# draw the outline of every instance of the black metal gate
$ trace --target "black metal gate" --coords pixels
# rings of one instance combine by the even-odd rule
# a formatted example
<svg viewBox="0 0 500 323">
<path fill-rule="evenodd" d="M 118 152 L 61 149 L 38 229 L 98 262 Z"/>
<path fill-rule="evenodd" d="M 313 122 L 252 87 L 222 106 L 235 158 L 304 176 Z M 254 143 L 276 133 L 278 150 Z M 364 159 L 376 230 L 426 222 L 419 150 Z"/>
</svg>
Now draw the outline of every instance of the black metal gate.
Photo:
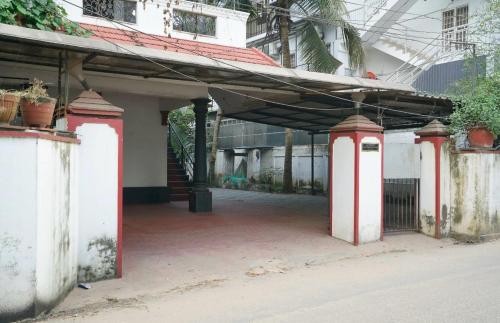
<svg viewBox="0 0 500 323">
<path fill-rule="evenodd" d="M 419 183 L 419 179 L 415 178 L 409 178 L 407 179 L 384 179 L 384 229 L 386 232 L 409 231 L 417 231 L 419 226 L 418 219 L 418 205 Z"/>
</svg>

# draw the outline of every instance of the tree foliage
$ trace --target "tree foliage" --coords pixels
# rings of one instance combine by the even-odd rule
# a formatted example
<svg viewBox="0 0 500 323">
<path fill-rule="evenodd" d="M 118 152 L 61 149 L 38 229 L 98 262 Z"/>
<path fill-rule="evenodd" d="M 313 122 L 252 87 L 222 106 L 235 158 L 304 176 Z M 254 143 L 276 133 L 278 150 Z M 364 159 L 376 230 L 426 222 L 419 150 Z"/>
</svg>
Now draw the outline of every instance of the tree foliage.
<svg viewBox="0 0 500 323">
<path fill-rule="evenodd" d="M 187 106 L 173 111 L 169 113 L 169 120 L 171 124 L 175 127 L 175 131 L 184 146 L 189 154 L 193 154 L 194 152 L 195 121 L 195 115 L 193 110 L 193 106 Z M 180 153 L 180 148 L 177 142 L 173 141 L 172 140 L 172 144 L 177 153 Z"/>
<path fill-rule="evenodd" d="M 298 44 L 302 54 L 305 63 L 309 65 L 311 70 L 319 72 L 332 73 L 341 65 L 341 62 L 331 55 L 319 34 L 317 27 L 322 25 L 337 26 L 342 33 L 349 59 L 349 63 L 351 67 L 356 69 L 364 66 L 364 52 L 360 35 L 356 28 L 347 22 L 344 18 L 348 14 L 343 0 L 282 0 L 277 1 L 271 12 L 272 19 L 268 21 L 268 30 L 280 30 L 280 26 L 284 21 L 279 18 L 285 15 L 289 15 L 288 12 L 297 12 L 300 16 L 307 17 L 299 23 L 295 23 L 294 28 L 294 32 L 300 36 L 301 40 Z M 288 30 L 292 25 L 292 20 L 288 16 Z"/>
<path fill-rule="evenodd" d="M 54 0 L 0 0 L 0 23 L 22 26 L 29 28 L 50 31 L 62 31 L 70 35 L 89 36 L 88 32 L 75 23 L 66 18 L 67 13 L 63 7 L 55 3 Z"/>
<path fill-rule="evenodd" d="M 499 47 L 497 39 L 500 32 L 500 0 L 488 0 L 478 15 L 478 21 L 470 30 L 472 38 L 476 40 L 475 46 L 479 55 L 486 55 L 494 66 L 492 70 L 487 68 L 488 60 L 481 62 L 476 55 L 467 54 L 464 64 L 464 77 L 453 86 L 449 92 L 454 105 L 454 110 L 450 117 L 450 130 L 454 133 L 464 133 L 475 126 L 484 126 L 496 135 L 500 135 L 500 73 L 498 69 Z"/>
<path fill-rule="evenodd" d="M 463 93 L 459 95 L 455 95 L 452 99 L 454 104 L 454 110 L 450 117 L 450 130 L 454 133 L 463 133 L 472 128 L 478 126 L 483 126 L 487 128 L 496 135 L 500 135 L 500 73 L 496 72 L 489 76 L 479 76 L 473 84 L 469 83 L 463 87 Z"/>
</svg>

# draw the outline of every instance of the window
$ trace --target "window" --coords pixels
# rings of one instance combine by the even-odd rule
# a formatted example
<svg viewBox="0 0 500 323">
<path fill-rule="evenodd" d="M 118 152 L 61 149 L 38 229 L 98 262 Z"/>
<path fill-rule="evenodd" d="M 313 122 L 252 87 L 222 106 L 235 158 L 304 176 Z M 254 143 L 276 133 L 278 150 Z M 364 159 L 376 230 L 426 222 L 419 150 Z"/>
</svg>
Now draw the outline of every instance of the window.
<svg viewBox="0 0 500 323">
<path fill-rule="evenodd" d="M 174 30 L 186 32 L 211 36 L 216 36 L 216 17 L 173 9 L 173 28 Z"/>
<path fill-rule="evenodd" d="M 297 66 L 296 55 L 295 53 L 291 53 L 290 56 L 291 69 L 292 68 L 296 68 Z"/>
<path fill-rule="evenodd" d="M 466 46 L 467 38 L 468 16 L 468 6 L 465 6 L 454 9 L 445 11 L 442 14 L 442 35 L 443 47 L 444 51 L 459 50 L 463 50 Z"/>
<path fill-rule="evenodd" d="M 83 0 L 83 14 L 88 16 L 101 17 L 132 23 L 136 23 L 137 2 L 128 0 Z"/>
</svg>

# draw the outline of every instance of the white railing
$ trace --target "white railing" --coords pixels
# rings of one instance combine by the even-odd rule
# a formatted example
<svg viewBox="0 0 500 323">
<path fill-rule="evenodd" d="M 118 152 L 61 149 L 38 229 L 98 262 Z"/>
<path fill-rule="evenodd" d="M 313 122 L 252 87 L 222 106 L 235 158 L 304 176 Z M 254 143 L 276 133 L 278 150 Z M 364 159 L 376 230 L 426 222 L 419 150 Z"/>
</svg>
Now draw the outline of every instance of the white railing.
<svg viewBox="0 0 500 323">
<path fill-rule="evenodd" d="M 378 14 L 387 4 L 390 0 L 364 0 L 364 3 L 359 5 L 359 6 L 349 12 L 349 16 L 350 20 L 354 21 L 358 25 L 363 25 L 363 27 L 371 25 L 375 22 L 374 19 L 379 19 Z"/>
<path fill-rule="evenodd" d="M 440 41 L 441 35 L 438 35 L 428 43 L 420 50 L 413 55 L 406 61 L 395 70 L 386 77 L 385 80 L 388 81 L 407 84 L 411 84 L 418 74 L 430 67 L 430 66 L 436 59 L 440 52 Z M 422 57 L 424 59 L 422 62 Z"/>
<path fill-rule="evenodd" d="M 424 72 L 428 70 L 433 66 L 437 64 L 441 64 L 463 58 L 464 52 L 467 50 L 444 51 L 440 48 L 435 51 L 423 61 L 416 65 L 405 66 L 390 74 L 383 80 L 404 84 L 413 84 L 420 75 Z"/>
</svg>

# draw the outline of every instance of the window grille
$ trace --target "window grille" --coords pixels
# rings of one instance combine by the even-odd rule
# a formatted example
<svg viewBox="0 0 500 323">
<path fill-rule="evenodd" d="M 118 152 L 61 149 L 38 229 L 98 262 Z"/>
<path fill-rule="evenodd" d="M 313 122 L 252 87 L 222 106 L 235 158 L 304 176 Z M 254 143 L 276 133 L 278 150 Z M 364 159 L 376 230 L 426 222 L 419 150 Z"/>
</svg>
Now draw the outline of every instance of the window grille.
<svg viewBox="0 0 500 323">
<path fill-rule="evenodd" d="M 98 17 L 102 17 L 120 21 L 132 23 L 136 23 L 137 1 L 121 0 L 83 0 L 83 14 L 89 16 Z"/>
<path fill-rule="evenodd" d="M 468 6 L 465 6 L 454 9 L 445 11 L 442 14 L 442 34 L 443 50 L 447 52 L 454 50 L 463 50 L 466 46 L 467 39 L 468 17 Z"/>
<path fill-rule="evenodd" d="M 185 11 L 174 9 L 173 12 L 173 30 L 180 31 L 211 36 L 216 36 L 216 17 L 200 14 Z"/>
</svg>

